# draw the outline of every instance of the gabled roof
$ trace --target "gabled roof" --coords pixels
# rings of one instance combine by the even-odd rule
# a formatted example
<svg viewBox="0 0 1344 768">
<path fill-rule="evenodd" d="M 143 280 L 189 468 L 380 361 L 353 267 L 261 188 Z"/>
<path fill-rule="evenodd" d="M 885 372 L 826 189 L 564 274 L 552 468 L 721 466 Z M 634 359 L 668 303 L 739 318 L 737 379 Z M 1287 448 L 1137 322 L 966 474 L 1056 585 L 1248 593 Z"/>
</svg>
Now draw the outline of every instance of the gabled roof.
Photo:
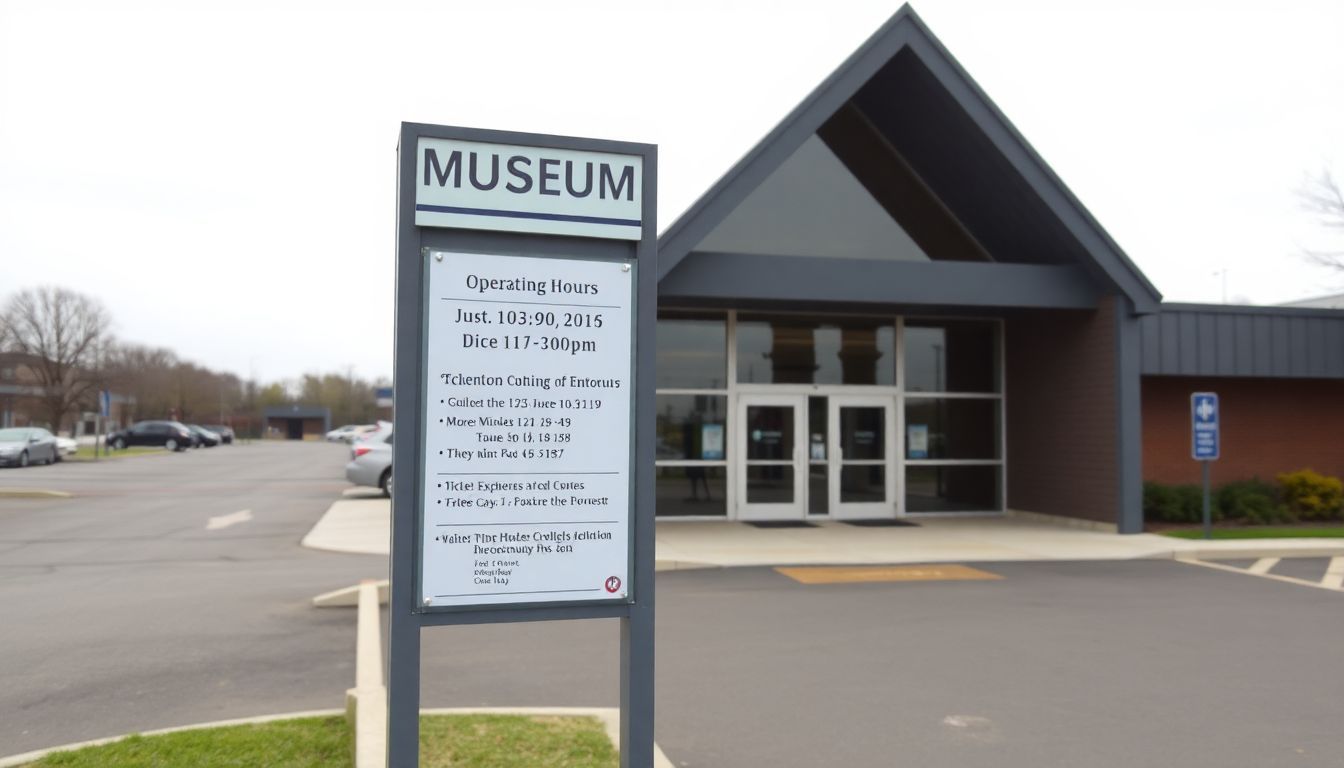
<svg viewBox="0 0 1344 768">
<path fill-rule="evenodd" d="M 1017 260 L 1039 263 L 1077 263 L 1101 285 L 1108 285 L 1128 297 L 1139 314 L 1156 311 L 1161 295 L 927 28 L 908 4 L 904 6 L 661 235 L 659 242 L 659 279 L 665 277 L 720 223 L 774 171 L 846 104 L 857 104 L 894 147 L 903 152 L 927 185 L 992 253 L 1016 252 Z"/>
</svg>

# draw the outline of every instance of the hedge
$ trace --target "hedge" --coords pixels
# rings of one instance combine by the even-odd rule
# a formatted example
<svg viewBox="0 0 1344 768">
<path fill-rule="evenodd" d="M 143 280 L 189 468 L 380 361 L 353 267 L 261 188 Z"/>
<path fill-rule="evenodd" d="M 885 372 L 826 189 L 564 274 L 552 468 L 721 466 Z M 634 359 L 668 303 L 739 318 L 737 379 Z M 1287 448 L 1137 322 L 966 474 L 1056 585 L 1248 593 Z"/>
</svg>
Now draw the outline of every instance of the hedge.
<svg viewBox="0 0 1344 768">
<path fill-rule="evenodd" d="M 1217 487 L 1211 495 L 1211 516 L 1213 521 L 1249 525 L 1263 525 L 1344 520 L 1344 483 L 1340 479 L 1321 475 L 1308 469 L 1278 475 L 1274 484 L 1255 479 L 1227 483 Z M 1202 488 L 1197 485 L 1172 485 L 1148 482 L 1144 486 L 1143 501 L 1145 520 L 1152 522 L 1183 524 L 1202 522 Z"/>
</svg>

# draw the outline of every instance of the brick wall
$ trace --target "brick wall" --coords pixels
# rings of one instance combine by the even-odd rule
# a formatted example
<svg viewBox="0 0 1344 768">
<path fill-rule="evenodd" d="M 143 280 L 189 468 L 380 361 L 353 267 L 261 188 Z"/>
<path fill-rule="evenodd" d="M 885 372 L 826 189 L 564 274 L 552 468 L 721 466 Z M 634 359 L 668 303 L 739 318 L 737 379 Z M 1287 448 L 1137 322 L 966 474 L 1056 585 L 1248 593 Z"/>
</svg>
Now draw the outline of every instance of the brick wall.
<svg viewBox="0 0 1344 768">
<path fill-rule="evenodd" d="M 1008 508 L 1117 524 L 1119 515 L 1117 449 L 1116 334 L 1114 298 L 1106 298 L 1098 310 L 1091 312 L 1043 311 L 1010 315 L 1004 323 L 1007 419 Z"/>
<path fill-rule="evenodd" d="M 1200 483 L 1200 465 L 1190 457 L 1190 393 L 1209 390 L 1220 395 L 1221 458 L 1210 466 L 1213 484 L 1257 477 L 1270 481 L 1279 473 L 1305 468 L 1344 478 L 1344 382 L 1337 380 L 1145 376 L 1142 383 L 1143 479 L 1166 483 Z"/>
</svg>

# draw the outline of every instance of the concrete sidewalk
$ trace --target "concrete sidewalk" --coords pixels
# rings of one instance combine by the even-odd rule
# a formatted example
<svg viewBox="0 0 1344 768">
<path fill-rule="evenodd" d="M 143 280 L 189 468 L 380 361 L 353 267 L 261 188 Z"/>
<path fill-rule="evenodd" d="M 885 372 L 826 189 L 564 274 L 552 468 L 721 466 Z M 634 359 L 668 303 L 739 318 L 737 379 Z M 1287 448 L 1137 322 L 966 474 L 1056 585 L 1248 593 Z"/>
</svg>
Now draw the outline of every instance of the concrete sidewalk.
<svg viewBox="0 0 1344 768">
<path fill-rule="evenodd" d="M 918 518 L 915 526 L 869 527 L 830 521 L 816 523 L 815 527 L 759 528 L 743 523 L 723 521 L 698 522 L 662 520 L 657 523 L 657 565 L 660 570 L 726 566 L 830 564 L 885 564 L 951 562 L 1109 560 L 1171 558 L 1207 560 L 1270 557 L 1316 557 L 1344 555 L 1344 539 L 1279 539 L 1224 541 L 1190 541 L 1153 534 L 1123 535 L 1062 525 L 1032 517 Z M 390 536 L 389 502 L 379 494 L 360 489 L 346 492 L 303 539 L 303 546 L 330 551 L 388 555 Z"/>
</svg>

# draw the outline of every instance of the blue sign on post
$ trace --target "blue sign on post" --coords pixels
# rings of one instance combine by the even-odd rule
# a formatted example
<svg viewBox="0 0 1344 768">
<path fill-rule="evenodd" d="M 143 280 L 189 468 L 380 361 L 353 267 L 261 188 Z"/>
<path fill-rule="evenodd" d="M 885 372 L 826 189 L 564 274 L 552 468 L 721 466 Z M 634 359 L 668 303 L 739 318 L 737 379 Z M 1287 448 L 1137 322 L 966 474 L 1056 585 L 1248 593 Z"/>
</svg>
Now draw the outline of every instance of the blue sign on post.
<svg viewBox="0 0 1344 768">
<path fill-rule="evenodd" d="M 1192 457 L 1196 460 L 1218 460 L 1220 449 L 1220 421 L 1218 396 L 1216 393 L 1199 392 L 1191 394 L 1192 441 Z"/>
<path fill-rule="evenodd" d="M 110 417 L 110 404 L 111 394 L 109 390 L 101 390 L 99 393 L 100 415 L 105 418 Z"/>
</svg>

